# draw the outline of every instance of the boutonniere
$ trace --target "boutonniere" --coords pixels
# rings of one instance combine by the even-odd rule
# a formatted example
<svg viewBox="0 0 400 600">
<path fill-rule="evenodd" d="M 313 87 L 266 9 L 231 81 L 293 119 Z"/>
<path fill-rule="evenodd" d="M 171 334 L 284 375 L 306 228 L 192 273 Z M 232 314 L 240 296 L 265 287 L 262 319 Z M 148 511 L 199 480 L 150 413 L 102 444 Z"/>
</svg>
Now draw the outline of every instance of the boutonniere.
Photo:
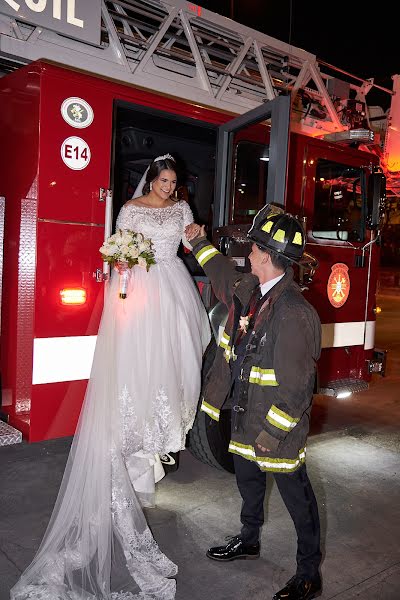
<svg viewBox="0 0 400 600">
<path fill-rule="evenodd" d="M 241 331 L 245 334 L 247 333 L 249 326 L 250 320 L 252 316 L 252 314 L 251 313 L 247 314 L 249 315 L 241 316 L 239 322 L 239 327 Z"/>
</svg>

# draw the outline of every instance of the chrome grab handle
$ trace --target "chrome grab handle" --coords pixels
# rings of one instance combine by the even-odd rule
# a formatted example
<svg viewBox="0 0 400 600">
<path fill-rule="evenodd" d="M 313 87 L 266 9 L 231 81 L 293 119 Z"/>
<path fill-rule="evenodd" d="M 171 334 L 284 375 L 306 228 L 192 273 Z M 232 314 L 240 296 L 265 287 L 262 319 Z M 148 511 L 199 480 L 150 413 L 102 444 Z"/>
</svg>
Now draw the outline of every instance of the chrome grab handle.
<svg viewBox="0 0 400 600">
<path fill-rule="evenodd" d="M 102 269 L 98 268 L 97 268 L 95 272 L 92 273 L 93 278 L 97 279 L 96 280 L 96 282 L 101 283 L 109 279 L 109 274 L 104 272 L 103 271 Z"/>
</svg>

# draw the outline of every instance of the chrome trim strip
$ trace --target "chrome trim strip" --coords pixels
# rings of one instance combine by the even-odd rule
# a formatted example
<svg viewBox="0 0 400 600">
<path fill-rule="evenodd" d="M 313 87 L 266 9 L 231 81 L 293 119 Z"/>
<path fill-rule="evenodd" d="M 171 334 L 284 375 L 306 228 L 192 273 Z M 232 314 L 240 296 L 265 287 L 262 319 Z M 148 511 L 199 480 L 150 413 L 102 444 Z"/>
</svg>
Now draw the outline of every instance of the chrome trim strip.
<svg viewBox="0 0 400 600">
<path fill-rule="evenodd" d="M 89 222 L 66 221 L 53 219 L 38 218 L 37 220 L 38 222 L 47 223 L 61 224 L 74 225 L 80 225 L 96 227 L 104 227 L 104 224 L 95 223 Z"/>
</svg>

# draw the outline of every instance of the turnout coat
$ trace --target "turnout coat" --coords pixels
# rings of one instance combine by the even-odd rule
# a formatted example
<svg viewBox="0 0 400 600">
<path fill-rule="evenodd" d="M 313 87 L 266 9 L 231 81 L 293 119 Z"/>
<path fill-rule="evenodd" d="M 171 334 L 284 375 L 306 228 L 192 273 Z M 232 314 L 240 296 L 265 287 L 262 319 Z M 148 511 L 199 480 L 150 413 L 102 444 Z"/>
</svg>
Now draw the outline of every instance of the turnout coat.
<svg viewBox="0 0 400 600">
<path fill-rule="evenodd" d="M 298 285 L 293 281 L 293 269 L 289 267 L 284 276 L 263 298 L 254 323 L 249 318 L 250 328 L 239 378 L 235 382 L 235 392 L 232 410 L 232 430 L 229 451 L 257 463 L 262 471 L 292 473 L 305 461 L 307 438 L 316 371 L 316 362 L 320 356 L 321 338 L 321 324 L 315 309 L 305 300 Z M 203 236 L 192 240 L 194 255 L 210 280 L 217 298 L 228 306 L 229 312 L 225 328 L 221 336 L 213 364 L 206 376 L 201 407 L 213 420 L 219 420 L 221 410 L 231 396 L 232 382 L 231 369 L 240 316 L 248 316 L 250 298 L 259 282 L 255 275 L 239 273 L 230 259 L 224 256 Z M 268 450 L 264 453 L 257 444 Z"/>
</svg>

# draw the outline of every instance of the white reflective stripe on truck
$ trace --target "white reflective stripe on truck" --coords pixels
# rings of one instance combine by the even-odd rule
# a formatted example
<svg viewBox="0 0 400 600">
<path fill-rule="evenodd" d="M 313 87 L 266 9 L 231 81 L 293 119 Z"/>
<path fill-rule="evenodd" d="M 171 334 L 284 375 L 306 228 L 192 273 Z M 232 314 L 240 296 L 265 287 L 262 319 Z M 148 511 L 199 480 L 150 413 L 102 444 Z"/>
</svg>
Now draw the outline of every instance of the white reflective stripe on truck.
<svg viewBox="0 0 400 600">
<path fill-rule="evenodd" d="M 89 379 L 97 336 L 74 336 L 72 337 L 34 338 L 34 345 L 32 385 L 40 384 Z M 322 348 L 340 347 L 362 345 L 366 350 L 374 348 L 375 326 L 376 321 L 368 321 L 365 328 L 364 322 L 332 323 L 322 325 Z"/>
<path fill-rule="evenodd" d="M 322 348 L 327 348 L 353 346 L 362 345 L 365 350 L 374 348 L 375 328 L 376 321 L 367 321 L 367 324 L 363 321 L 360 322 L 334 323 L 322 324 Z"/>
<path fill-rule="evenodd" d="M 34 338 L 33 366 L 32 385 L 41 384 L 89 379 L 97 336 L 74 336 L 70 337 Z"/>
</svg>

